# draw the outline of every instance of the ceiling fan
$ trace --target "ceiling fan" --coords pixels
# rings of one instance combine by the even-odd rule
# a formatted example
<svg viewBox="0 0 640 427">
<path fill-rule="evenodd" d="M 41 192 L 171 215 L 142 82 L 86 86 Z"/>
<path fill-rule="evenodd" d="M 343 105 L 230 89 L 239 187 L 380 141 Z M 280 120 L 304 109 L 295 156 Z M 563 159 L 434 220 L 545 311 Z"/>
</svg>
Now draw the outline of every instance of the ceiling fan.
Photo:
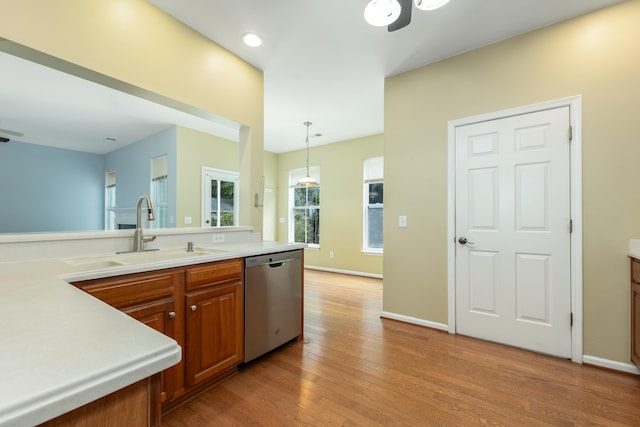
<svg viewBox="0 0 640 427">
<path fill-rule="evenodd" d="M 386 26 L 389 32 L 395 31 L 405 27 L 411 22 L 412 8 L 412 3 L 414 3 L 418 9 L 428 11 L 437 9 L 447 4 L 450 0 L 371 0 L 367 5 L 364 12 L 365 20 L 370 24 L 376 26 Z"/>
</svg>

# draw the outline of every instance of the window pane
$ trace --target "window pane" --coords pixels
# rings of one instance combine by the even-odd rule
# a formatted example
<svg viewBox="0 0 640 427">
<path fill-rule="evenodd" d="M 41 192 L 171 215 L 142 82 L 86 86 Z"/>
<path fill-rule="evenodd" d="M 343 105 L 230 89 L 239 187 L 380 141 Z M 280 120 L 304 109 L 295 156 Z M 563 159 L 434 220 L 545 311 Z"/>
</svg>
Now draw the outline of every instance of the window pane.
<svg viewBox="0 0 640 427">
<path fill-rule="evenodd" d="M 369 183 L 369 204 L 383 204 L 383 183 Z"/>
<path fill-rule="evenodd" d="M 307 243 L 312 244 L 319 244 L 319 209 L 308 209 L 307 234 Z"/>
<path fill-rule="evenodd" d="M 368 228 L 367 233 L 368 245 L 367 243 L 368 248 L 383 248 L 383 209 L 379 207 L 369 207 L 367 210 L 367 220 Z"/>
<path fill-rule="evenodd" d="M 294 242 L 301 243 L 306 243 L 306 237 L 305 233 L 306 229 L 306 209 L 301 209 L 293 208 L 294 226 Z"/>
<path fill-rule="evenodd" d="M 299 188 L 295 188 L 293 189 L 294 193 L 294 204 L 293 204 L 295 207 L 306 206 L 306 194 L 307 196 L 306 188 L 301 187 Z"/>
<path fill-rule="evenodd" d="M 310 187 L 306 188 L 308 195 L 308 200 L 307 205 L 310 206 L 319 206 L 320 204 L 320 189 L 319 185 L 314 187 Z"/>
<path fill-rule="evenodd" d="M 220 226 L 234 226 L 234 193 L 235 183 L 226 181 L 220 181 L 221 190 L 220 213 L 221 211 L 220 220 Z"/>
</svg>

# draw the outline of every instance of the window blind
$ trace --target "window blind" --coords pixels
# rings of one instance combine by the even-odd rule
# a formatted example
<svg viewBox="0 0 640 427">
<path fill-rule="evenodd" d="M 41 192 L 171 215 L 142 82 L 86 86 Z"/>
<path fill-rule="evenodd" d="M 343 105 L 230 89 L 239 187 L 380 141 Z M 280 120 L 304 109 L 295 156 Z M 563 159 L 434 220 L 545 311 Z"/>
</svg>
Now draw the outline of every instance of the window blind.
<svg viewBox="0 0 640 427">
<path fill-rule="evenodd" d="M 158 157 L 152 159 L 152 181 L 159 180 L 168 177 L 167 168 L 167 159 L 166 155 Z"/>
<path fill-rule="evenodd" d="M 384 177 L 384 157 L 378 157 L 364 160 L 364 177 L 365 183 L 382 180 Z"/>
</svg>

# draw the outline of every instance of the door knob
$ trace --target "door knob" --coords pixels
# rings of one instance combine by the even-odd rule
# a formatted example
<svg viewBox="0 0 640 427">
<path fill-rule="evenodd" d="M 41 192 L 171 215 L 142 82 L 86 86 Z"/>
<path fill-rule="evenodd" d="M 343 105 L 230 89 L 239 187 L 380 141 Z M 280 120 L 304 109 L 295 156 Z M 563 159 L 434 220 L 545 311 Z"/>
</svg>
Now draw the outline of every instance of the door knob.
<svg viewBox="0 0 640 427">
<path fill-rule="evenodd" d="M 191 305 L 190 308 L 191 311 L 194 312 L 197 310 L 197 305 Z"/>
<path fill-rule="evenodd" d="M 474 242 L 468 241 L 466 237 L 460 237 L 458 240 L 459 243 L 463 245 L 467 244 L 474 244 Z"/>
</svg>

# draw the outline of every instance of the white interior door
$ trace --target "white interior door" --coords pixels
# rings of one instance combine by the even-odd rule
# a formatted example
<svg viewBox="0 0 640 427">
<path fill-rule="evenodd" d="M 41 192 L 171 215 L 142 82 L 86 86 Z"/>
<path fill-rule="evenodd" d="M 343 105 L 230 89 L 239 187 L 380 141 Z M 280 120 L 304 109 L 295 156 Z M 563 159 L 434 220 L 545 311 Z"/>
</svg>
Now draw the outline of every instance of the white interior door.
<svg viewBox="0 0 640 427">
<path fill-rule="evenodd" d="M 458 333 L 567 358 L 571 356 L 570 184 L 569 106 L 456 127 L 456 183 L 455 212 L 456 244 L 456 329 Z"/>
</svg>

